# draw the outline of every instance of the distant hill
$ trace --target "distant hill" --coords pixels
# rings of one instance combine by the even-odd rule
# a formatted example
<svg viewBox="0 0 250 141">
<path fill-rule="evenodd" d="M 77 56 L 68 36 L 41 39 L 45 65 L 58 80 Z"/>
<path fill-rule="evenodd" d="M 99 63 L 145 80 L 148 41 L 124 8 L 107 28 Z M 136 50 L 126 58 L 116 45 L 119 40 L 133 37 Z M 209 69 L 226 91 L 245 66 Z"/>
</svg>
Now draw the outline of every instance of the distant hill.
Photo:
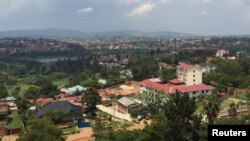
<svg viewBox="0 0 250 141">
<path fill-rule="evenodd" d="M 183 36 L 192 36 L 191 34 L 181 33 L 168 31 L 152 32 L 135 31 L 131 30 L 118 31 L 102 32 L 84 32 L 71 30 L 57 29 L 44 29 L 42 30 L 20 30 L 6 31 L 0 32 L 0 38 L 9 37 L 39 37 L 58 38 L 64 38 L 68 37 L 77 38 L 82 38 L 100 36 L 148 36 L 146 37 L 155 36 L 166 36 L 170 37 Z"/>
</svg>

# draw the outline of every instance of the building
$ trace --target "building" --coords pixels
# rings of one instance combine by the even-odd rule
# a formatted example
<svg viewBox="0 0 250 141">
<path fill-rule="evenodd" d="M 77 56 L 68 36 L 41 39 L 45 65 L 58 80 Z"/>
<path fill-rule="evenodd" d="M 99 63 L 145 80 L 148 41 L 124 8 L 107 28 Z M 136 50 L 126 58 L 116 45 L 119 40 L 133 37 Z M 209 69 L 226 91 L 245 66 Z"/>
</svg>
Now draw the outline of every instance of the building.
<svg viewBox="0 0 250 141">
<path fill-rule="evenodd" d="M 8 116 L 10 112 L 9 106 L 4 104 L 2 105 L 0 105 L 0 122 L 7 122 L 8 120 Z"/>
<path fill-rule="evenodd" d="M 183 82 L 187 85 L 193 85 L 202 84 L 202 71 L 200 67 L 190 65 L 183 63 L 185 64 L 180 64 L 182 65 L 177 66 L 177 79 Z"/>
<path fill-rule="evenodd" d="M 227 50 L 218 50 L 216 53 L 216 57 L 220 57 L 221 58 L 225 57 L 225 55 L 229 55 L 229 51 Z"/>
<path fill-rule="evenodd" d="M 30 102 L 34 102 L 35 105 L 39 107 L 41 107 L 46 104 L 49 103 L 55 102 L 54 101 L 54 99 L 52 98 L 37 98 L 39 99 L 34 100 L 36 101 L 30 100 Z"/>
<path fill-rule="evenodd" d="M 155 95 L 155 92 L 160 91 L 169 95 L 174 94 L 178 91 L 182 94 L 187 94 L 190 96 L 189 97 L 193 98 L 197 101 L 201 100 L 203 96 L 211 94 L 214 88 L 210 86 L 206 85 L 202 83 L 202 71 L 201 67 L 197 66 L 189 65 L 184 63 L 178 66 L 177 67 L 177 79 L 174 79 L 167 82 L 169 83 L 164 84 L 154 81 L 150 79 L 144 80 L 138 83 L 140 86 L 140 93 L 148 92 L 152 93 L 152 91 Z"/>
<path fill-rule="evenodd" d="M 215 65 L 211 63 L 202 63 L 197 65 L 195 65 L 201 68 L 202 74 L 206 74 L 212 71 L 216 70 L 216 65 Z"/>
<path fill-rule="evenodd" d="M 129 113 L 134 110 L 136 110 L 142 107 L 142 103 L 131 98 L 125 97 L 123 97 L 118 100 L 117 101 L 118 112 L 123 113 Z"/>
<path fill-rule="evenodd" d="M 47 113 L 51 111 L 59 111 L 64 113 L 65 114 L 69 114 L 72 120 L 76 121 L 82 118 L 83 116 L 83 111 L 82 107 L 78 106 L 75 105 L 69 102 L 65 101 L 56 101 L 54 102 L 49 104 L 40 109 L 37 114 L 38 117 L 41 117 Z"/>
<path fill-rule="evenodd" d="M 139 81 L 140 87 L 140 92 L 143 93 L 160 91 L 165 93 L 169 95 L 175 94 L 177 91 L 181 93 L 182 94 L 188 94 L 190 98 L 194 98 L 197 101 L 201 100 L 203 97 L 203 96 L 212 94 L 212 91 L 215 89 L 212 87 L 204 84 L 190 85 L 185 85 L 185 83 L 177 79 L 175 79 L 170 81 L 166 84 L 162 84 L 148 80 L 144 80 L 140 82 Z"/>
<path fill-rule="evenodd" d="M 68 88 L 67 93 L 74 94 L 78 92 L 81 92 L 86 90 L 88 89 L 84 87 L 79 85 L 78 85 Z"/>
</svg>

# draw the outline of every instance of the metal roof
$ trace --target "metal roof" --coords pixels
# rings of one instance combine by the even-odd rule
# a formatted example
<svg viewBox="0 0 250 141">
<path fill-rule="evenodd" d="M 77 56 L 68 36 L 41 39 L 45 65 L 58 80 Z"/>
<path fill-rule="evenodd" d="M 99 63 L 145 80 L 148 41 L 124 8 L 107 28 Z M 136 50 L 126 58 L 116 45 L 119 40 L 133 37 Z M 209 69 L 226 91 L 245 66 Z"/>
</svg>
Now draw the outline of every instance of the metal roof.
<svg viewBox="0 0 250 141">
<path fill-rule="evenodd" d="M 133 100 L 127 97 L 123 97 L 121 98 L 116 102 L 118 102 L 123 105 L 128 107 L 129 106 L 133 104 L 135 104 L 137 103 Z"/>
</svg>

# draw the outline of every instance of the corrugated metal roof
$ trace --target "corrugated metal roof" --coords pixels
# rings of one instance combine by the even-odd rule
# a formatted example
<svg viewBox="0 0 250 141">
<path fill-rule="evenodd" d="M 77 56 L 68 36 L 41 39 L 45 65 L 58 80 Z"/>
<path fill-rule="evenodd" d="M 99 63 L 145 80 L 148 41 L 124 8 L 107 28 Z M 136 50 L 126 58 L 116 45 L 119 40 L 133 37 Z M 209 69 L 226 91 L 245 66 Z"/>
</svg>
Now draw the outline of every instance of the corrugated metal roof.
<svg viewBox="0 0 250 141">
<path fill-rule="evenodd" d="M 116 102 L 118 102 L 123 105 L 129 107 L 127 106 L 137 103 L 135 101 L 127 97 L 123 97 L 121 98 Z"/>
<path fill-rule="evenodd" d="M 71 115 L 72 116 L 76 118 L 82 117 L 83 111 L 83 109 L 82 108 L 71 103 L 66 101 L 56 101 L 54 102 L 49 104 L 40 109 L 37 114 L 39 118 L 45 114 L 50 111 L 60 111 L 66 114 L 66 113 L 70 113 Z"/>
</svg>

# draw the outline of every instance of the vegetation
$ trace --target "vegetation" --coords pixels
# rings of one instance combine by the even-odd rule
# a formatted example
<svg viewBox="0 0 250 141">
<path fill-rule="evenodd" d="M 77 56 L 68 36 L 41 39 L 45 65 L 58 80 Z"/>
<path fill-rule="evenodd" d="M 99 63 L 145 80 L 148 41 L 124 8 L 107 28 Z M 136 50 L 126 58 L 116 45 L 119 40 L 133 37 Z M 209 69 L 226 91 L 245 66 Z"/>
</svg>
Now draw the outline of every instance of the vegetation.
<svg viewBox="0 0 250 141">
<path fill-rule="evenodd" d="M 203 105 L 204 108 L 203 108 L 206 115 L 207 115 L 208 121 L 209 124 L 213 124 L 215 120 L 216 119 L 218 114 L 220 110 L 220 101 L 217 95 L 213 94 L 214 95 L 210 95 L 204 100 Z"/>
<path fill-rule="evenodd" d="M 56 127 L 53 123 L 53 122 L 48 119 L 44 118 L 39 118 L 41 119 L 35 119 L 29 122 L 26 129 L 22 132 L 18 141 L 34 141 L 32 140 L 41 141 L 61 141 L 65 140 L 62 137 L 62 131 Z"/>
<path fill-rule="evenodd" d="M 16 129 L 21 128 L 21 119 L 18 113 L 12 113 L 9 117 L 8 126 L 7 124 L 8 129 Z"/>
<path fill-rule="evenodd" d="M 87 107 L 84 112 L 88 115 L 89 118 L 94 118 L 96 115 L 96 109 L 97 111 L 96 105 L 100 103 L 101 102 L 101 98 L 98 93 L 96 89 L 91 88 L 89 89 L 85 92 L 85 94 L 82 98 L 82 102 L 86 104 Z"/>
</svg>

